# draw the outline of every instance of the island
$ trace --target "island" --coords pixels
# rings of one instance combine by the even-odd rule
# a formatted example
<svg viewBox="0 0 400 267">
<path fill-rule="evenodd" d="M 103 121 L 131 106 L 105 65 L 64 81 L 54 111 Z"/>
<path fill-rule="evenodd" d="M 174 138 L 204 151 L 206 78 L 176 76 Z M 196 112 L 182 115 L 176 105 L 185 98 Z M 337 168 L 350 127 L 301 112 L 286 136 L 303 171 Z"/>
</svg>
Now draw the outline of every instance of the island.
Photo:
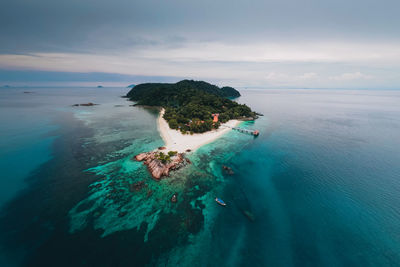
<svg viewBox="0 0 400 267">
<path fill-rule="evenodd" d="M 184 155 L 189 152 L 191 152 L 204 145 L 213 141 L 233 128 L 242 120 L 253 120 L 257 118 L 258 114 L 250 109 L 247 105 L 238 103 L 232 99 L 239 97 L 240 93 L 236 89 L 227 86 L 221 87 L 202 81 L 184 80 L 176 83 L 146 83 L 137 85 L 130 90 L 126 97 L 135 102 L 135 105 L 150 106 L 156 106 L 160 108 L 160 113 L 157 121 L 157 125 L 165 145 L 154 151 L 142 153 L 134 157 L 135 160 L 142 161 L 147 165 L 150 172 L 154 178 L 159 179 L 163 176 L 168 176 L 170 170 L 175 170 L 191 162 Z"/>
</svg>

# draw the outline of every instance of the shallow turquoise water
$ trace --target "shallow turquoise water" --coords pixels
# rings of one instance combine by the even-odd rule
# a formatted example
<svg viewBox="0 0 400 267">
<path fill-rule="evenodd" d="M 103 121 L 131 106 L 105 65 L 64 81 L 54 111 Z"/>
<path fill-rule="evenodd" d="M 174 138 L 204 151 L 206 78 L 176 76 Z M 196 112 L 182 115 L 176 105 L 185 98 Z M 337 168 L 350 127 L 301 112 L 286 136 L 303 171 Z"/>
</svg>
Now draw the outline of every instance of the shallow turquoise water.
<svg viewBox="0 0 400 267">
<path fill-rule="evenodd" d="M 2 245 L 0 262 L 10 266 L 24 264 L 31 265 L 132 266 L 151 265 L 174 266 L 395 266 L 400 265 L 400 138 L 400 91 L 317 90 L 263 90 L 243 91 L 239 100 L 265 115 L 254 122 L 243 122 L 242 127 L 258 129 L 262 134 L 256 138 L 234 131 L 188 155 L 193 164 L 160 181 L 153 181 L 142 164 L 131 160 L 133 155 L 159 147 L 163 143 L 156 130 L 157 111 L 134 107 L 120 96 L 127 92 L 126 88 L 35 88 L 33 94 L 22 94 L 28 89 L 8 89 L 1 91 L 0 104 L 2 124 L 0 162 L 3 172 L 0 182 L 3 208 L 0 223 Z M 72 103 L 96 102 L 100 106 L 72 108 Z M 143 180 L 147 186 L 139 191 L 132 190 L 131 184 Z M 214 200 L 217 195 L 229 205 L 225 208 L 218 206 Z M 232 167 L 235 175 L 229 175 L 222 170 L 222 164 Z M 170 204 L 169 197 L 178 192 L 178 204 Z"/>
</svg>

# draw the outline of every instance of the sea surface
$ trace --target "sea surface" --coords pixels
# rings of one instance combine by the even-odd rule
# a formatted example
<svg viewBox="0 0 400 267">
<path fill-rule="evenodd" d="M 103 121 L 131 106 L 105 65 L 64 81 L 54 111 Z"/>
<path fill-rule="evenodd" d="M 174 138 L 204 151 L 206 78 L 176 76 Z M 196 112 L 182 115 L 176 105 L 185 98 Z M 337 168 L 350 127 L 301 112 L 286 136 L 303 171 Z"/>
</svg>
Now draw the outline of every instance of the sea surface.
<svg viewBox="0 0 400 267">
<path fill-rule="evenodd" d="M 312 266 L 400 266 L 400 91 L 366 90 L 241 90 L 242 96 L 236 100 L 265 115 L 254 121 L 241 123 L 241 127 L 260 130 L 261 134 L 257 138 L 233 131 L 187 155 L 192 164 L 159 181 L 152 180 L 143 164 L 131 159 L 138 153 L 153 150 L 163 144 L 156 126 L 157 110 L 134 106 L 122 96 L 128 92 L 128 88 L 1 88 L 0 94 L 0 266 Z M 89 102 L 99 104 L 91 107 L 73 107 L 72 104 Z M 215 201 L 216 196 L 228 203 L 226 207 L 219 206 Z M 178 204 L 171 203 L 170 198 L 174 193 L 178 193 Z M 230 174 L 221 169 L 223 165 L 231 167 L 234 173 Z M 140 189 L 133 185 L 141 180 L 145 185 Z"/>
</svg>

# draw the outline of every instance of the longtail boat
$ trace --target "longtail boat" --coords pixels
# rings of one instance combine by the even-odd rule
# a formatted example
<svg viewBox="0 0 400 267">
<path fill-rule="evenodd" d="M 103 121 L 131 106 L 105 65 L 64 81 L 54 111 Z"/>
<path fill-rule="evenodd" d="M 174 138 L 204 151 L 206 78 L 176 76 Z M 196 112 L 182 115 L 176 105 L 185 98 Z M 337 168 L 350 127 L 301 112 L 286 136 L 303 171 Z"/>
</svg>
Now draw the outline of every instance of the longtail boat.
<svg viewBox="0 0 400 267">
<path fill-rule="evenodd" d="M 216 198 L 215 197 L 215 201 L 219 204 L 223 206 L 226 206 L 226 204 L 222 199 Z"/>
</svg>

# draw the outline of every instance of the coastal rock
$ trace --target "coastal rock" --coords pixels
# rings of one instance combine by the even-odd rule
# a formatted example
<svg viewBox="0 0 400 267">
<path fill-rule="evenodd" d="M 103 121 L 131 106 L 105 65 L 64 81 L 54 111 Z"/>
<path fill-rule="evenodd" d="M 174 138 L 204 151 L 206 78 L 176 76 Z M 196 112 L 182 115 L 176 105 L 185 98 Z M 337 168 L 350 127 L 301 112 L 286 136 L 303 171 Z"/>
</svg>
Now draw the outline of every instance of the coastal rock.
<svg viewBox="0 0 400 267">
<path fill-rule="evenodd" d="M 251 117 L 246 117 L 242 116 L 244 117 L 239 117 L 238 120 L 243 121 L 253 121 L 258 118 L 257 116 Z"/>
<path fill-rule="evenodd" d="M 134 159 L 138 161 L 143 161 L 145 165 L 147 165 L 148 169 L 154 179 L 160 180 L 164 176 L 168 176 L 171 170 L 175 170 L 180 168 L 190 163 L 190 161 L 185 158 L 183 153 L 178 153 L 170 158 L 170 160 L 164 162 L 159 159 L 158 154 L 160 152 L 149 152 L 145 153 L 142 153 L 135 156 Z"/>
<path fill-rule="evenodd" d="M 135 159 L 135 160 L 139 161 L 143 161 L 147 156 L 148 153 L 142 153 L 140 154 L 139 154 L 134 157 Z"/>
</svg>

